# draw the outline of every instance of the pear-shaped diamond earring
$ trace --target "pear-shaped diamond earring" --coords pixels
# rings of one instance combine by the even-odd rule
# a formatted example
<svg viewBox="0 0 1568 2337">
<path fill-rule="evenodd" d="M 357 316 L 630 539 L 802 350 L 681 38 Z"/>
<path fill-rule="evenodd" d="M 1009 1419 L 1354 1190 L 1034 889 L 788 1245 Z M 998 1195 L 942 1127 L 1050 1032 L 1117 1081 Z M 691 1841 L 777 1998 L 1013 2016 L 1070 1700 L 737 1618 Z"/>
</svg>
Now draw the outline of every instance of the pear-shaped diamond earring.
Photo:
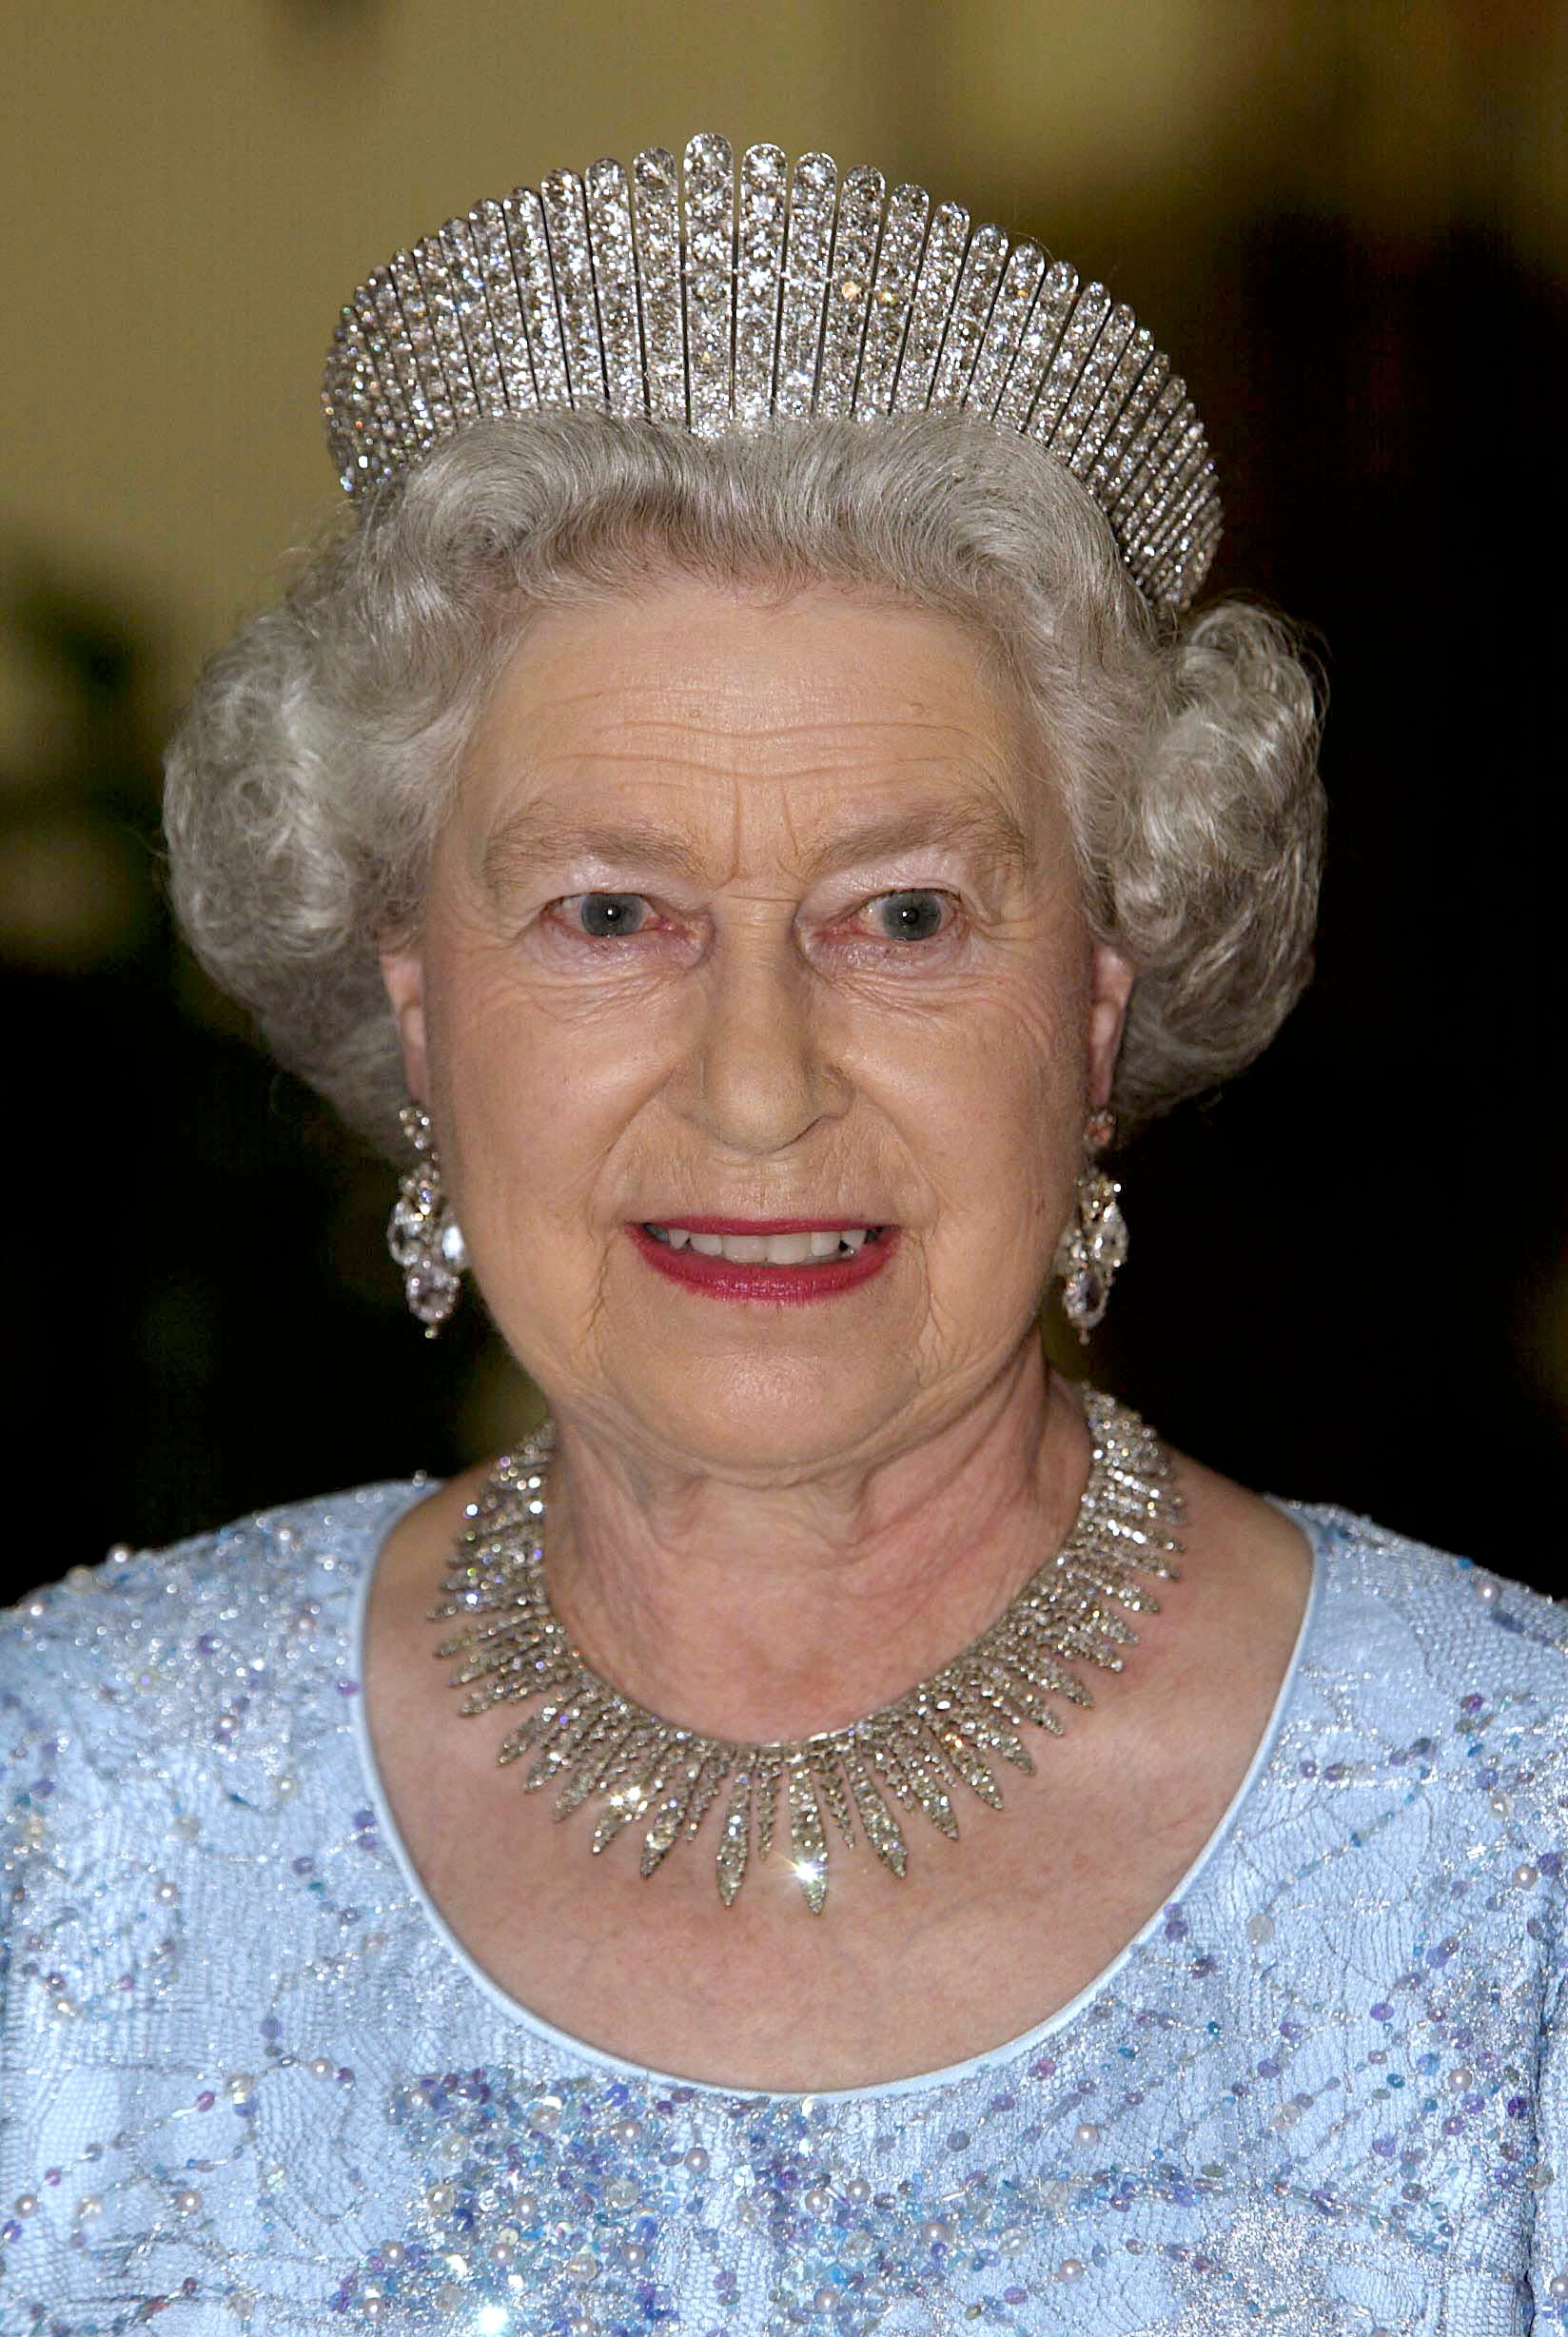
<svg viewBox="0 0 1568 2337">
<path fill-rule="evenodd" d="M 424 1325 L 426 1338 L 434 1338 L 456 1306 L 467 1259 L 463 1237 L 444 1193 L 431 1120 L 422 1106 L 410 1102 L 400 1110 L 401 1124 L 417 1155 L 413 1168 L 402 1177 L 387 1228 L 388 1247 L 395 1263 L 403 1270 L 406 1302 L 412 1314 Z"/>
<path fill-rule="evenodd" d="M 1090 1114 L 1084 1140 L 1089 1156 L 1077 1182 L 1072 1214 L 1059 1243 L 1054 1266 L 1063 1280 L 1063 1309 L 1083 1344 L 1104 1316 L 1116 1272 L 1126 1261 L 1128 1247 L 1127 1227 L 1119 1204 L 1121 1184 L 1098 1166 L 1096 1154 L 1114 1138 L 1115 1118 L 1107 1109 Z"/>
</svg>

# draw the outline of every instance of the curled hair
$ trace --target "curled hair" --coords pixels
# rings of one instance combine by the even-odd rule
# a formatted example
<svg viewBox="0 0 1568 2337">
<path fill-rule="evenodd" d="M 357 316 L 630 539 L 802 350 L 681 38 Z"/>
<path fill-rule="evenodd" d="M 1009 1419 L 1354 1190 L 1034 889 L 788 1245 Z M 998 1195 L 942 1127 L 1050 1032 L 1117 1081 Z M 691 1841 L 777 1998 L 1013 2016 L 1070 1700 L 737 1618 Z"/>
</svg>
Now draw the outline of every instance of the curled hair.
<svg viewBox="0 0 1568 2337">
<path fill-rule="evenodd" d="M 1308 979 L 1323 834 L 1314 688 L 1286 626 L 1251 605 L 1227 600 L 1178 623 L 1155 619 L 1120 563 L 1108 524 L 1081 483 L 1031 446 L 962 414 L 790 424 L 707 441 L 660 424 L 562 411 L 471 426 L 438 448 L 207 665 L 168 756 L 166 811 L 176 913 L 213 978 L 253 1011 L 275 1053 L 380 1144 L 395 1144 L 402 1069 L 379 971 L 379 938 L 418 927 L 428 859 L 469 735 L 500 662 L 535 611 L 617 595 L 669 573 L 796 588 L 826 580 L 954 616 L 1016 683 L 1047 780 L 1063 789 L 1091 930 L 1137 970 L 1113 1099 L 1126 1128 L 1237 1071 L 1266 1045 Z"/>
</svg>

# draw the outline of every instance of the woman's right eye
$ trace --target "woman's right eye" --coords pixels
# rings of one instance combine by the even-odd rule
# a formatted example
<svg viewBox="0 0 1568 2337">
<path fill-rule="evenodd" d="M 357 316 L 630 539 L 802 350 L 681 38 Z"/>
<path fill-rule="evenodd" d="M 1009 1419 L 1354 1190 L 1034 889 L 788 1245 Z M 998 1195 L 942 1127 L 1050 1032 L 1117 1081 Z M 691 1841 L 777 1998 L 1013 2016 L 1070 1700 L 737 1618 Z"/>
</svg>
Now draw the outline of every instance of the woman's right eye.
<svg viewBox="0 0 1568 2337">
<path fill-rule="evenodd" d="M 562 898 L 554 907 L 573 932 L 592 940 L 612 940 L 640 932 L 650 908 L 644 896 L 628 894 L 595 892 Z"/>
</svg>

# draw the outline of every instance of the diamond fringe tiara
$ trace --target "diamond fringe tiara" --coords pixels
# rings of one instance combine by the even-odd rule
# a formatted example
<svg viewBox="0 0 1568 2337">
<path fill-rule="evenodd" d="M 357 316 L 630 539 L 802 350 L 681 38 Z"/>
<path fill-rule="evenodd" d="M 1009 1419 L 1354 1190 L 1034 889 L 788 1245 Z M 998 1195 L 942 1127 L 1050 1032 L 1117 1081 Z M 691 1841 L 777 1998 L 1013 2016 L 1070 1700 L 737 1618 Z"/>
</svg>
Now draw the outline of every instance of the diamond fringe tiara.
<svg viewBox="0 0 1568 2337">
<path fill-rule="evenodd" d="M 1206 574 L 1222 527 L 1215 468 L 1187 389 L 1127 306 L 1040 250 L 908 184 L 892 189 L 872 167 L 839 174 L 832 158 L 755 145 L 735 164 L 728 141 L 707 132 L 689 141 L 681 167 L 659 147 L 638 153 L 629 172 L 611 159 L 478 205 L 371 274 L 342 313 L 323 388 L 328 441 L 344 489 L 353 496 L 397 480 L 430 448 L 469 423 L 560 406 L 665 422 L 708 438 L 785 419 L 853 417 L 870 421 L 928 410 L 959 408 L 1033 442 L 1082 482 L 1109 520 L 1126 565 L 1158 609 L 1186 608 Z"/>
</svg>

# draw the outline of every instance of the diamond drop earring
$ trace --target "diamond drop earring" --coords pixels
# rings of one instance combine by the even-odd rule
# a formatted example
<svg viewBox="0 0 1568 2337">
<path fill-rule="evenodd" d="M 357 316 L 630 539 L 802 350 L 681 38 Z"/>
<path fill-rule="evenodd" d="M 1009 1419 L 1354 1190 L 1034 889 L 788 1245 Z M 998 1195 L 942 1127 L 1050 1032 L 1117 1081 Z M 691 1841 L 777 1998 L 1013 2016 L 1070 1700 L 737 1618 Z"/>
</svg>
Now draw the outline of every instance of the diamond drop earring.
<svg viewBox="0 0 1568 2337">
<path fill-rule="evenodd" d="M 1127 1226 L 1119 1205 L 1120 1184 L 1098 1166 L 1096 1155 L 1114 1138 L 1115 1114 L 1102 1108 L 1091 1114 L 1085 1129 L 1085 1146 L 1089 1156 L 1077 1181 L 1072 1215 L 1058 1244 L 1055 1266 L 1063 1280 L 1063 1309 L 1084 1344 L 1105 1314 L 1115 1274 L 1127 1258 Z"/>
<path fill-rule="evenodd" d="M 430 1117 L 422 1106 L 410 1102 L 400 1112 L 401 1126 L 417 1154 L 413 1168 L 402 1177 L 387 1227 L 388 1247 L 395 1262 L 403 1271 L 406 1302 L 412 1314 L 424 1325 L 426 1338 L 434 1338 L 456 1306 L 468 1258 L 461 1231 L 445 1197 Z"/>
</svg>

